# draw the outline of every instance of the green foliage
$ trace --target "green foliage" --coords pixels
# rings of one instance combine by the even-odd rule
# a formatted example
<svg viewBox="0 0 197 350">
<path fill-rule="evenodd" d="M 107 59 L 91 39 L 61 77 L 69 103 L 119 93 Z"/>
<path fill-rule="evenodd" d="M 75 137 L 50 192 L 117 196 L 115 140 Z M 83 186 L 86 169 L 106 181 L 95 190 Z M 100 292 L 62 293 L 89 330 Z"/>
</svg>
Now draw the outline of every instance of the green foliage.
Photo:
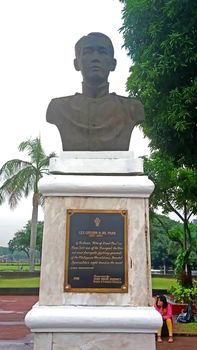
<svg viewBox="0 0 197 350">
<path fill-rule="evenodd" d="M 175 273 L 177 277 L 177 281 L 184 287 L 192 287 L 192 283 L 191 279 L 192 279 L 191 275 L 192 275 L 191 271 L 190 252 L 188 254 L 188 250 L 181 250 L 178 255 L 175 264 Z"/>
<path fill-rule="evenodd" d="M 196 0 L 169 0 L 163 1 L 157 0 L 153 1 L 147 0 L 123 0 L 124 7 L 123 12 L 123 25 L 121 29 L 123 34 L 125 46 L 133 62 L 131 69 L 131 73 L 127 83 L 128 90 L 132 96 L 136 96 L 141 99 L 145 107 L 146 117 L 143 127 L 145 133 L 151 140 L 150 145 L 153 150 L 161 150 L 162 154 L 171 156 L 177 164 L 183 164 L 192 168 L 197 166 L 197 149 L 196 145 L 197 135 L 196 112 L 197 80 L 197 43 L 196 39 L 197 31 L 197 4 Z"/>
<path fill-rule="evenodd" d="M 8 247 L 4 247 L 0 246 L 0 256 L 6 256 L 10 254 L 9 248 Z"/>
<path fill-rule="evenodd" d="M 174 268 L 177 255 L 177 244 L 171 241 L 168 235 L 168 231 L 178 223 L 171 219 L 166 216 L 157 214 L 155 213 L 151 213 L 150 218 L 150 227 L 151 249 L 151 261 L 153 268 L 161 268 L 164 264 L 168 268 Z"/>
<path fill-rule="evenodd" d="M 173 297 L 175 302 L 180 303 L 189 303 L 191 300 L 194 304 L 195 303 L 197 302 L 197 286 L 195 286 L 191 288 L 185 288 L 180 285 L 175 286 L 175 285 L 169 289 L 169 293 L 172 294 Z"/>
<path fill-rule="evenodd" d="M 146 117 L 143 127 L 145 133 L 150 139 L 150 147 L 155 151 L 150 160 L 145 159 L 145 171 L 156 186 L 151 201 L 151 212 L 161 208 L 163 214 L 174 212 L 182 222 L 182 226 L 176 226 L 172 229 L 166 228 L 166 236 L 179 247 L 178 251 L 177 268 L 185 272 L 190 270 L 190 257 L 196 253 L 196 243 L 197 232 L 193 236 L 189 221 L 191 216 L 197 214 L 197 173 L 196 169 L 197 163 L 197 149 L 196 145 L 197 135 L 196 110 L 197 82 L 197 43 L 196 39 L 197 29 L 197 2 L 193 0 L 188 1 L 182 0 L 151 1 L 147 0 L 121 0 L 124 5 L 123 14 L 123 25 L 122 30 L 126 49 L 133 61 L 130 77 L 128 78 L 127 87 L 131 96 L 136 96 L 141 99 L 145 107 Z M 156 245 L 160 252 L 161 260 L 165 260 L 167 238 Z M 157 251 L 153 249 L 153 253 L 159 255 Z"/>
<path fill-rule="evenodd" d="M 159 152 L 154 152 L 149 159 L 144 157 L 144 162 L 145 172 L 153 182 L 155 185 L 155 189 L 150 202 L 152 211 L 153 211 L 159 208 L 162 208 L 163 213 L 167 214 L 173 212 L 178 215 L 179 219 L 183 221 L 188 221 L 192 215 L 197 213 L 197 171 L 190 169 L 182 167 L 178 168 L 174 167 L 173 163 L 169 158 L 165 158 L 161 156 Z"/>
<path fill-rule="evenodd" d="M 170 212 L 174 211 L 183 222 L 185 217 L 179 212 L 184 210 L 184 205 L 186 205 L 187 213 L 187 217 L 191 218 L 191 215 L 197 214 L 197 171 L 189 168 L 181 167 L 175 167 L 171 159 L 166 157 L 165 158 L 158 152 L 153 152 L 150 159 L 144 158 L 144 162 L 145 172 L 154 183 L 155 187 L 154 193 L 151 199 L 151 207 L 154 209 L 161 207 L 163 209 L 163 213 L 167 214 Z"/>
<path fill-rule="evenodd" d="M 0 247 L 0 258 L 1 256 L 3 260 L 4 259 L 11 261 L 13 260 L 14 261 L 27 260 L 27 256 L 26 253 L 25 253 L 21 251 L 16 250 L 12 252 L 10 250 L 8 247 Z M 0 268 L 1 270 L 1 266 Z"/>
<path fill-rule="evenodd" d="M 55 153 L 51 153 L 47 156 L 45 154 L 41 144 L 41 140 L 38 138 L 31 140 L 31 139 L 21 143 L 19 146 L 19 151 L 27 151 L 28 156 L 30 157 L 30 161 L 26 161 L 18 159 L 13 159 L 8 161 L 4 164 L 0 170 L 0 179 L 3 183 L 0 188 L 0 206 L 7 198 L 10 208 L 14 209 L 18 204 L 20 200 L 23 196 L 28 197 L 31 192 L 38 193 L 38 181 L 44 176 L 42 175 L 48 174 L 48 167 L 50 159 L 55 156 Z"/>
<path fill-rule="evenodd" d="M 32 140 L 30 139 L 24 142 L 19 145 L 19 151 L 26 151 L 30 161 L 19 160 L 21 159 L 15 159 L 8 161 L 4 164 L 0 170 L 0 180 L 4 181 L 0 188 L 0 206 L 7 198 L 11 209 L 14 209 L 17 205 L 23 196 L 27 197 L 33 191 L 32 205 L 33 204 L 32 210 L 31 229 L 30 247 L 29 252 L 30 271 L 34 270 L 37 227 L 38 215 L 38 206 L 43 202 L 41 194 L 38 189 L 38 181 L 45 175 L 49 173 L 48 170 L 49 162 L 52 157 L 55 157 L 55 153 L 51 153 L 48 155 L 46 155 L 43 149 L 40 138 L 37 138 Z"/>
<path fill-rule="evenodd" d="M 29 256 L 30 239 L 31 233 L 31 221 L 27 221 L 29 222 L 24 226 L 22 230 L 16 232 L 13 239 L 8 242 L 9 249 L 11 252 L 12 253 L 15 251 L 24 251 L 28 258 Z M 40 254 L 41 256 L 42 244 L 43 226 L 43 222 L 38 222 L 37 225 L 37 230 L 36 245 L 36 249 Z"/>
<path fill-rule="evenodd" d="M 182 224 L 175 225 L 169 229 L 167 228 L 166 232 L 170 240 L 177 243 L 179 245 L 179 249 L 177 252 L 179 256 L 176 263 L 177 265 L 177 270 L 180 274 L 179 279 L 184 286 L 192 286 L 191 265 L 190 256 L 192 251 L 196 253 L 197 230 L 197 226 L 189 223 L 191 216 L 197 213 L 197 171 L 186 167 L 175 167 L 170 158 L 164 157 L 158 152 L 154 152 L 150 159 L 144 158 L 145 172 L 153 182 L 155 185 L 155 190 L 150 199 L 150 204 L 151 212 L 161 209 L 164 214 L 174 212 L 182 222 Z M 182 265 L 182 273 L 181 270 L 181 263 Z"/>
<path fill-rule="evenodd" d="M 170 239 L 171 240 L 178 243 L 182 249 L 183 251 L 184 246 L 184 242 L 185 238 L 184 233 L 184 227 L 182 224 L 178 223 L 172 227 L 168 232 L 168 236 Z M 197 249 L 197 225 L 195 224 L 188 224 L 188 227 L 190 234 L 191 249 L 196 253 Z M 182 254 L 182 260 L 184 260 L 185 254 Z"/>
</svg>

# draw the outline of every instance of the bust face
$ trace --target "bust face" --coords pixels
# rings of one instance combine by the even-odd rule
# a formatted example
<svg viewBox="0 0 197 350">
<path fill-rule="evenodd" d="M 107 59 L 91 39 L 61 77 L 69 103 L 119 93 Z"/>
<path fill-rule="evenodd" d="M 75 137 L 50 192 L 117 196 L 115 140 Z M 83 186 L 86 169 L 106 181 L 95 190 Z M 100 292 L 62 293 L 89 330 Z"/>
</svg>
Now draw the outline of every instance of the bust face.
<svg viewBox="0 0 197 350">
<path fill-rule="evenodd" d="M 81 71 L 83 78 L 84 82 L 86 82 L 92 85 L 99 85 L 103 83 L 107 82 L 110 71 L 114 70 L 116 65 L 116 61 L 113 56 L 110 47 L 109 43 L 107 39 L 103 37 L 94 36 L 92 35 L 83 39 L 78 57 L 75 60 L 75 68 Z"/>
</svg>

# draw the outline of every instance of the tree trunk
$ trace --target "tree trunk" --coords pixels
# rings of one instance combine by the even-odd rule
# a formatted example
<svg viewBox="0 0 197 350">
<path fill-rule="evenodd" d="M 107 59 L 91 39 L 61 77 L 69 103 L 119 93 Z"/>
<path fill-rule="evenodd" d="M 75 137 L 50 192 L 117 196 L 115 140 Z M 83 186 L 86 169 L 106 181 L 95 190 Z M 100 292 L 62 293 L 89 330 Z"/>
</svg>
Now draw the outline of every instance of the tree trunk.
<svg viewBox="0 0 197 350">
<path fill-rule="evenodd" d="M 192 276 L 191 267 L 189 263 L 187 263 L 183 266 L 180 276 L 181 285 L 186 288 L 192 288 L 193 286 Z"/>
<path fill-rule="evenodd" d="M 183 224 L 184 224 L 183 228 L 184 232 L 184 249 L 186 253 L 184 257 L 183 265 L 182 266 L 182 270 L 180 276 L 181 285 L 186 288 L 191 288 L 193 285 L 191 268 L 189 260 L 189 258 L 191 251 L 191 236 L 188 224 L 188 211 L 187 204 L 185 201 L 184 206 L 184 220 Z"/>
<path fill-rule="evenodd" d="M 33 195 L 33 208 L 32 212 L 31 229 L 30 245 L 29 256 L 29 271 L 32 272 L 35 270 L 35 250 L 36 246 L 37 230 L 38 214 L 39 196 L 39 195 L 36 191 Z"/>
</svg>

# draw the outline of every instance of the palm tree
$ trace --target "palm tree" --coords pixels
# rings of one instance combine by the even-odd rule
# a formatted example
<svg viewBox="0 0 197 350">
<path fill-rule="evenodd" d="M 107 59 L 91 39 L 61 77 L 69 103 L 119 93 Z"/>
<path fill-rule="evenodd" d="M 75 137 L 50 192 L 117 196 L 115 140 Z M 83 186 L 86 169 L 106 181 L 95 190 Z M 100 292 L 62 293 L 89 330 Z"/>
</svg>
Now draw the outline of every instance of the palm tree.
<svg viewBox="0 0 197 350">
<path fill-rule="evenodd" d="M 33 193 L 32 203 L 33 207 L 32 211 L 31 230 L 30 246 L 29 255 L 29 267 L 30 271 L 34 271 L 35 255 L 36 239 L 37 233 L 38 211 L 38 205 L 42 203 L 42 198 L 41 194 L 38 189 L 38 182 L 44 175 L 49 173 L 48 168 L 50 159 L 55 156 L 55 153 L 51 153 L 47 156 L 44 151 L 42 147 L 40 137 L 32 140 L 30 139 L 21 143 L 18 147 L 19 151 L 26 151 L 31 161 L 26 161 L 18 159 L 13 159 L 8 161 L 4 164 L 0 170 L 0 179 L 4 181 L 0 189 L 0 205 L 7 199 L 11 209 L 14 209 L 17 205 L 22 197 L 27 197 L 32 191 Z"/>
</svg>

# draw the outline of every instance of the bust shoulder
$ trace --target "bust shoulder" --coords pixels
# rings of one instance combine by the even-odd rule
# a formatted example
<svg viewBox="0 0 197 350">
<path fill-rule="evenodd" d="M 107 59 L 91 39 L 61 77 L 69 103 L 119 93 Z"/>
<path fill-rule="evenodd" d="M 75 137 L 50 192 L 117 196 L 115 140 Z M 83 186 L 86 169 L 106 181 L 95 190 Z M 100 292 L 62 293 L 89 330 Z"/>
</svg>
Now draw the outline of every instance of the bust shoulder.
<svg viewBox="0 0 197 350">
<path fill-rule="evenodd" d="M 69 102 L 71 100 L 75 99 L 77 95 L 77 92 L 76 94 L 67 96 L 57 97 L 52 99 L 50 103 L 57 104 L 65 102 Z"/>
<path fill-rule="evenodd" d="M 117 98 L 122 105 L 126 108 L 129 114 L 132 118 L 132 119 L 136 121 L 136 125 L 137 124 L 143 121 L 145 117 L 144 112 L 144 108 L 142 104 L 137 98 L 133 97 L 128 97 L 115 94 L 117 93 L 112 93 L 111 95 Z"/>
<path fill-rule="evenodd" d="M 133 97 L 127 96 L 119 95 L 114 92 L 109 95 L 115 96 L 119 99 L 126 103 L 126 102 L 131 103 L 138 103 L 142 104 L 141 103 L 137 98 L 132 96 Z"/>
</svg>

